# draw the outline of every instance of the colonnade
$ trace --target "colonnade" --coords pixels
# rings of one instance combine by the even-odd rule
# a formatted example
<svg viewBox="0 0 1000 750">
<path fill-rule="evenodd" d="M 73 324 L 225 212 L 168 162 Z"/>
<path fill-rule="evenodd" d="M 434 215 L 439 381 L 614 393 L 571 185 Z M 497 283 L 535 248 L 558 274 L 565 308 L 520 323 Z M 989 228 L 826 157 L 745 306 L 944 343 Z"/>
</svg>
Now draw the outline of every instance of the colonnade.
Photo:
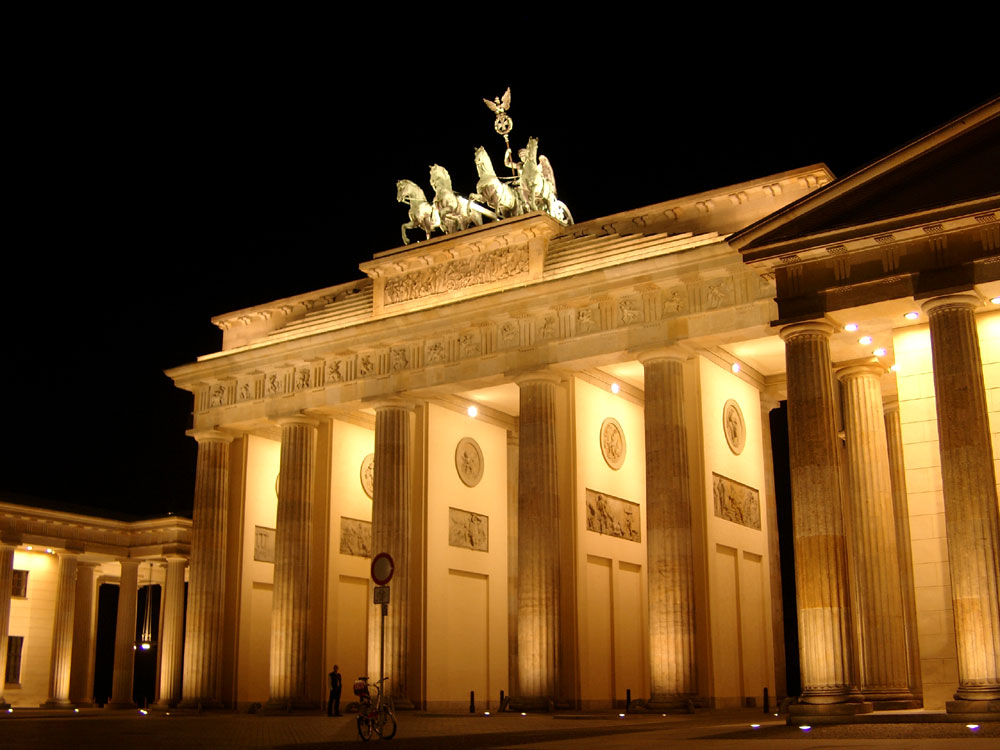
<svg viewBox="0 0 1000 750">
<path fill-rule="evenodd" d="M 829 344 L 833 328 L 824 322 L 813 321 L 785 326 L 780 333 L 785 342 L 790 452 L 802 693 L 796 712 L 846 714 L 881 708 L 917 706 L 920 690 L 906 498 L 897 404 L 884 405 L 879 385 L 882 369 L 874 363 L 839 369 L 847 466 L 843 475 L 836 416 L 837 406 Z M 981 362 L 974 311 L 980 301 L 972 295 L 950 295 L 923 303 L 929 319 L 959 670 L 959 685 L 948 711 L 987 711 L 986 702 L 1000 698 L 1000 607 L 998 601 L 1000 550 L 996 489 Z"/>
<path fill-rule="evenodd" d="M 65 549 L 55 553 L 57 561 L 56 583 L 48 682 L 48 698 L 42 705 L 46 707 L 80 707 L 93 705 L 94 656 L 96 629 L 95 594 L 99 583 L 95 575 L 99 563 L 81 561 L 79 550 Z M 166 592 L 161 602 L 163 628 L 160 634 L 159 695 L 161 705 L 175 705 L 179 696 L 179 681 L 182 659 L 181 648 L 184 602 L 184 575 L 187 559 L 182 556 L 168 556 L 166 563 Z M 108 708 L 131 708 L 135 705 L 132 698 L 139 559 L 123 557 L 120 561 L 119 593 L 116 626 L 112 693 Z M 0 665 L 6 665 L 11 608 L 14 556 L 17 544 L 4 541 L 0 543 Z M 7 707 L 3 692 L 3 681 L 0 681 L 0 707 Z"/>
</svg>

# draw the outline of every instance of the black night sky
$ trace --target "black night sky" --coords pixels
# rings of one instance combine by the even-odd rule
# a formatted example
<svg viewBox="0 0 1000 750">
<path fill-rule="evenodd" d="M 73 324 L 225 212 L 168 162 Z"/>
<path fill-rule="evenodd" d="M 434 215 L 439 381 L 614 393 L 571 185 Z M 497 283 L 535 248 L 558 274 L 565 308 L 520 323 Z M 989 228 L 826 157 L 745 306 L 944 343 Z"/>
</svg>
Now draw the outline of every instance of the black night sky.
<svg viewBox="0 0 1000 750">
<path fill-rule="evenodd" d="M 389 7 L 342 16 L 163 15 L 38 19 L 8 30 L 17 40 L 5 98 L 9 199 L 2 287 L 6 341 L 0 384 L 5 401 L 4 451 L 0 452 L 0 499 L 142 517 L 191 512 L 196 443 L 185 435 L 192 401 L 161 372 L 219 348 L 222 334 L 208 321 L 213 315 L 361 277 L 356 264 L 398 244 L 407 209 L 394 201 L 396 179 L 414 179 L 430 195 L 428 165 L 448 167 L 458 192 L 475 187 L 474 147 L 485 145 L 497 164 L 504 152 L 482 100 L 511 88 L 515 146 L 534 134 L 553 165 L 561 197 L 580 221 L 819 162 L 841 177 L 1000 93 L 992 41 L 950 37 L 947 18 L 933 29 L 946 46 L 913 37 L 914 30 L 883 29 L 847 34 L 810 28 L 761 31 L 740 23 L 720 30 L 720 18 L 609 16 L 564 21 L 501 9 L 440 25 L 415 6 L 412 17 Z M 964 35 L 988 32 L 962 26 Z"/>
</svg>

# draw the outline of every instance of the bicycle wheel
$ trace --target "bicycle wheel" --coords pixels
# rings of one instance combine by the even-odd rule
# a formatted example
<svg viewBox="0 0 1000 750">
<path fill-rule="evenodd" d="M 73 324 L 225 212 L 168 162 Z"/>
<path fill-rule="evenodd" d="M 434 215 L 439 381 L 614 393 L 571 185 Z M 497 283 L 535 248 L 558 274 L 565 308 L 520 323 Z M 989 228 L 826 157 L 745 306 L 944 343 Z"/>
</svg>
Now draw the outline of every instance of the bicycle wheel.
<svg viewBox="0 0 1000 750">
<path fill-rule="evenodd" d="M 372 722 L 365 714 L 359 713 L 357 720 L 358 733 L 362 741 L 369 741 L 372 733 Z"/>
<path fill-rule="evenodd" d="M 384 705 L 380 707 L 378 722 L 378 731 L 381 737 L 386 740 L 391 739 L 395 736 L 397 729 L 397 724 L 394 712 L 388 706 Z"/>
</svg>

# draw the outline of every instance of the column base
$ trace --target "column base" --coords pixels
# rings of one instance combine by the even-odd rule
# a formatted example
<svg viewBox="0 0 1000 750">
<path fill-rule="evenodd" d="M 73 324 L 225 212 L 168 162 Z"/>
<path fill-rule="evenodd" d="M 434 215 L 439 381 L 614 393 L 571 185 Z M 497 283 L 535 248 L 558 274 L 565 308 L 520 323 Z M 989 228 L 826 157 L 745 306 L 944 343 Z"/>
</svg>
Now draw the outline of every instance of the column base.
<svg viewBox="0 0 1000 750">
<path fill-rule="evenodd" d="M 553 712 L 556 707 L 556 702 L 553 698 L 545 696 L 534 696 L 532 697 L 511 697 L 509 705 L 509 710 L 514 711 L 529 712 Z"/>
<path fill-rule="evenodd" d="M 136 709 L 137 707 L 135 703 L 130 701 L 109 701 L 105 706 L 106 709 L 113 710 L 119 710 Z"/>
<path fill-rule="evenodd" d="M 280 699 L 276 700 L 270 700 L 263 705 L 261 712 L 273 714 L 284 713 L 289 713 L 297 711 L 317 711 L 324 707 L 319 701 L 306 699 Z"/>
<path fill-rule="evenodd" d="M 678 695 L 674 696 L 655 696 L 646 701 L 645 706 L 646 710 L 651 712 L 670 713 L 684 713 L 693 714 L 697 705 L 697 696 L 691 695 Z"/>
<path fill-rule="evenodd" d="M 854 702 L 815 704 L 800 703 L 790 706 L 787 724 L 792 725 L 800 724 L 802 720 L 814 717 L 848 717 L 873 712 L 874 708 L 871 702 Z"/>
<path fill-rule="evenodd" d="M 415 710 L 416 706 L 410 698 L 405 696 L 393 697 L 393 705 L 396 710 Z"/>
<path fill-rule="evenodd" d="M 59 709 L 70 709 L 76 706 L 74 703 L 68 700 L 63 701 L 49 700 L 39 705 L 41 708 L 52 709 L 54 708 Z"/>
<path fill-rule="evenodd" d="M 988 700 L 973 700 L 958 699 L 946 702 L 946 712 L 950 714 L 991 714 L 995 718 L 1000 718 L 1000 699 Z"/>
<path fill-rule="evenodd" d="M 199 711 L 210 710 L 216 710 L 226 708 L 220 699 L 184 699 L 175 707 L 183 709 L 194 709 Z"/>
</svg>

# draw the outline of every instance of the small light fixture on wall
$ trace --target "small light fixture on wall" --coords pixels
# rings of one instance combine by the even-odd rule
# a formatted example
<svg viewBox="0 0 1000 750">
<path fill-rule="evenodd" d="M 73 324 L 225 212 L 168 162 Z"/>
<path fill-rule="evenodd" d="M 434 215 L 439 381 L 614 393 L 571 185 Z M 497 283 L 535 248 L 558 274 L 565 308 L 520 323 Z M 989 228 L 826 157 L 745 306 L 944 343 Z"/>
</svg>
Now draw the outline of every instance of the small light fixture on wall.
<svg viewBox="0 0 1000 750">
<path fill-rule="evenodd" d="M 741 370 L 741 366 L 739 362 L 733 362 L 731 366 L 731 370 L 733 374 L 738 374 Z"/>
<path fill-rule="evenodd" d="M 904 318 L 911 320 L 915 320 L 919 318 L 919 313 L 915 311 L 911 311 L 904 314 Z"/>
<path fill-rule="evenodd" d="M 617 382 L 613 382 L 610 387 L 611 392 L 614 394 L 618 394 L 620 391 L 620 387 L 618 383 Z"/>
<path fill-rule="evenodd" d="M 860 338 L 859 337 L 858 342 L 863 345 L 867 345 L 871 344 L 873 340 L 871 336 L 864 336 Z"/>
<path fill-rule="evenodd" d="M 476 418 L 478 414 L 478 408 L 474 405 L 470 405 L 467 409 L 467 415 L 471 418 Z"/>
<path fill-rule="evenodd" d="M 844 330 L 849 332 L 853 332 L 857 331 L 859 327 L 857 323 L 849 323 L 844 326 Z"/>
</svg>

